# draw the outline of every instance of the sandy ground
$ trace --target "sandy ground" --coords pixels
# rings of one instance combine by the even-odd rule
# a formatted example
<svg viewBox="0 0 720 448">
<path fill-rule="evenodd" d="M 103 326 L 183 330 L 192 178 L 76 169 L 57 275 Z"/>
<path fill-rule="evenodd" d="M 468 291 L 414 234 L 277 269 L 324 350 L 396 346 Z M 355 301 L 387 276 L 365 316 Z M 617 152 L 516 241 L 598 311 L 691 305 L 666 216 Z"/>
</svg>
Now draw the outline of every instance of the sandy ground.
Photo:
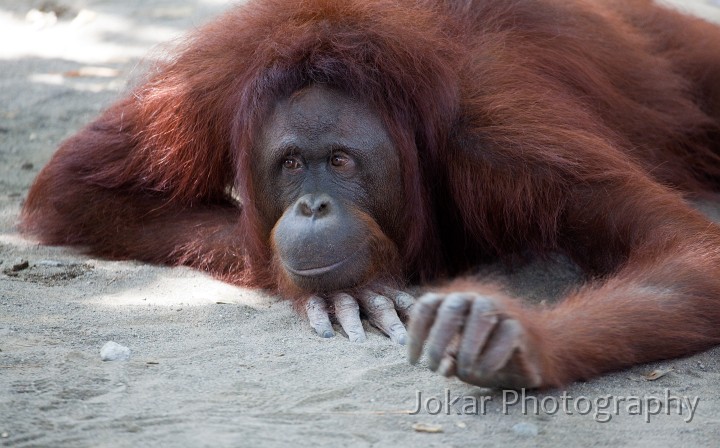
<svg viewBox="0 0 720 448">
<path fill-rule="evenodd" d="M 19 1 L 0 0 L 0 367 L 0 446 L 284 446 L 291 442 L 299 446 L 520 446 L 717 446 L 720 436 L 720 348 L 685 359 L 642 366 L 556 391 L 528 395 L 546 405 L 537 411 L 512 403 L 513 394 L 473 387 L 434 375 L 422 366 L 408 365 L 405 350 L 370 328 L 367 343 L 351 344 L 345 338 L 319 339 L 283 300 L 223 284 L 186 268 L 170 269 L 133 262 L 114 262 L 92 259 L 65 248 L 40 247 L 19 237 L 13 225 L 30 183 L 61 140 L 75 132 L 112 101 L 142 69 L 142 59 L 163 54 L 157 46 L 229 7 L 221 0 L 104 0 Z M 560 263 L 533 264 L 505 278 L 512 288 L 538 298 L 553 294 L 574 278 L 573 271 Z M 100 348 L 111 339 L 132 350 L 129 361 L 101 361 Z M 423 398 L 464 397 L 436 415 L 437 398 L 415 416 L 407 413 L 415 408 L 418 391 Z M 720 20 L 717 0 L 677 2 L 708 18 Z M 654 398 L 664 402 L 666 394 L 690 400 L 678 410 L 675 400 L 660 409 Z M 437 425 L 442 433 L 417 432 L 416 424 Z M 655 370 L 670 372 L 653 382 L 644 375 Z"/>
</svg>

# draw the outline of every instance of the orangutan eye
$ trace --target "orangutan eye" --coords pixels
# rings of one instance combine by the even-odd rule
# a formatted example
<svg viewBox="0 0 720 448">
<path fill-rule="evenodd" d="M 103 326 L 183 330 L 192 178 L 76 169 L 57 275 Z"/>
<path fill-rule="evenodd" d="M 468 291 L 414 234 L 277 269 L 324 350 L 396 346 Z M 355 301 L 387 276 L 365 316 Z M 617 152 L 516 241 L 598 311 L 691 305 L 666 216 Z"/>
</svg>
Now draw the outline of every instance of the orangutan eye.
<svg viewBox="0 0 720 448">
<path fill-rule="evenodd" d="M 301 161 L 294 157 L 286 157 L 283 161 L 283 167 L 288 170 L 295 170 L 299 169 L 302 166 Z"/>
<path fill-rule="evenodd" d="M 348 157 L 341 153 L 334 153 L 331 157 L 330 161 L 332 166 L 337 167 L 342 167 L 347 165 L 351 161 Z"/>
</svg>

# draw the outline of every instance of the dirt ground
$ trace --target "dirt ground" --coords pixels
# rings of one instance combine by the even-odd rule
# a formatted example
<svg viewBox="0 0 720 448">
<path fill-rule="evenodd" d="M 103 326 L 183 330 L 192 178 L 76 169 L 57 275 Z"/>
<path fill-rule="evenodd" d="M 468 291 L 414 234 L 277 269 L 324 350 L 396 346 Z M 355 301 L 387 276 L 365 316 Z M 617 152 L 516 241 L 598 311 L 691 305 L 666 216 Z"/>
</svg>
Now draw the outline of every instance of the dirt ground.
<svg viewBox="0 0 720 448">
<path fill-rule="evenodd" d="M 143 71 L 143 61 L 163 54 L 158 44 L 172 39 L 230 6 L 221 0 L 74 0 L 40 1 L 0 0 L 0 373 L 0 446 L 130 446 L 361 446 L 633 446 L 717 446 L 720 440 L 720 348 L 688 358 L 637 367 L 558 390 L 527 394 L 524 409 L 511 393 L 473 387 L 432 374 L 425 367 L 408 365 L 405 351 L 368 326 L 369 341 L 353 345 L 344 338 L 319 339 L 287 303 L 259 292 L 232 287 L 185 268 L 170 269 L 133 262 L 113 262 L 90 258 L 65 248 L 41 247 L 19 236 L 14 224 L 30 183 L 58 145 L 110 104 Z M 575 278 L 574 271 L 560 262 L 533 264 L 505 277 L 512 288 L 538 298 L 555 293 Z M 710 20 L 720 21 L 719 1 L 675 1 Z M 110 340 L 132 350 L 128 361 L 101 361 L 100 350 Z M 652 382 L 645 377 L 652 371 L 666 374 Z M 422 411 L 411 415 L 420 394 Z M 713 204 L 708 210 L 717 214 L 719 207 Z M 543 405 L 535 412 L 534 399 Z"/>
</svg>

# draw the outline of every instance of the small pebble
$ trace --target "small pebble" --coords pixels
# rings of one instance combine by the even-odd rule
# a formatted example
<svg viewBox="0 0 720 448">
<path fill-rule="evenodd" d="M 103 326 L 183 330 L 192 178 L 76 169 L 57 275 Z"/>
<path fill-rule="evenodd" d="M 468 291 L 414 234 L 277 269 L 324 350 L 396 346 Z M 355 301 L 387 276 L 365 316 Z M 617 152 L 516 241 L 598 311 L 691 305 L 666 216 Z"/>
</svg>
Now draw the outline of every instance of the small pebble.
<svg viewBox="0 0 720 448">
<path fill-rule="evenodd" d="M 26 260 L 22 259 L 15 262 L 11 268 L 12 272 L 17 272 L 28 268 L 30 263 Z"/>
<path fill-rule="evenodd" d="M 0 433 L 0 438 L 7 438 L 9 437 L 9 433 L 5 432 L 1 432 L 3 433 Z"/>
<path fill-rule="evenodd" d="M 431 433 L 442 433 L 443 429 L 441 425 L 422 423 L 416 423 L 411 426 L 416 432 Z"/>
<path fill-rule="evenodd" d="M 513 432 L 518 435 L 528 437 L 534 437 L 538 435 L 538 430 L 537 426 L 531 423 L 522 422 L 515 424 L 512 428 Z"/>
<path fill-rule="evenodd" d="M 118 361 L 116 360 L 125 361 L 130 358 L 131 352 L 129 348 L 125 346 L 119 344 L 113 341 L 109 341 L 102 346 L 100 353 L 101 359 L 104 361 Z"/>
</svg>

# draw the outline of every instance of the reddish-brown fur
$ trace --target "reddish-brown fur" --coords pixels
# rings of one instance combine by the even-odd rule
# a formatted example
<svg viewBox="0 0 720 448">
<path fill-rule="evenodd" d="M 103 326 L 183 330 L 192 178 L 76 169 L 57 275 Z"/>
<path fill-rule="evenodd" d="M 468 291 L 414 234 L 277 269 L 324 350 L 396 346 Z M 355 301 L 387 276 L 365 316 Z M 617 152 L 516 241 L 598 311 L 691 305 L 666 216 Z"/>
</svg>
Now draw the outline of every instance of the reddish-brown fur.
<svg viewBox="0 0 720 448">
<path fill-rule="evenodd" d="M 240 285 L 276 288 L 268 229 L 259 222 L 249 165 L 256 132 L 275 101 L 312 82 L 329 83 L 356 97 L 367 98 L 383 117 L 402 159 L 406 233 L 398 245 L 402 271 L 409 280 L 431 280 L 463 272 L 487 255 L 556 251 L 566 252 L 596 279 L 553 308 L 531 308 L 493 292 L 535 339 L 545 384 L 557 384 L 640 362 L 686 354 L 720 343 L 720 229 L 687 205 L 682 194 L 717 189 L 720 178 L 720 31 L 716 26 L 657 7 L 647 0 L 562 0 L 408 1 L 264 0 L 237 8 L 194 33 L 172 61 L 159 66 L 141 86 L 64 144 L 36 180 L 23 211 L 23 229 L 45 243 L 83 245 L 97 255 L 190 265 Z M 482 290 L 482 285 L 466 283 L 454 287 Z M 243 206 L 229 197 L 233 186 Z"/>
</svg>

